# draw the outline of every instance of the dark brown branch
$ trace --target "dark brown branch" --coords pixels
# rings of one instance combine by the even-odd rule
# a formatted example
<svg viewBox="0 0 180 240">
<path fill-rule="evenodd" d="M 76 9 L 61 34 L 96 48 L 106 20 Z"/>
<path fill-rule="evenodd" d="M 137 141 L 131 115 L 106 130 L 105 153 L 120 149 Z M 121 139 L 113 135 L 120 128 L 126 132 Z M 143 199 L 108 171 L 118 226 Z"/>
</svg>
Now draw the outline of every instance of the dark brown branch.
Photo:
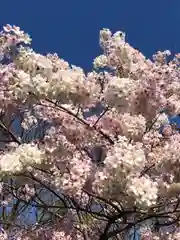
<svg viewBox="0 0 180 240">
<path fill-rule="evenodd" d="M 75 114 L 73 112 L 58 104 L 49 99 L 47 99 L 45 100 L 49 102 L 58 108 L 64 111 L 75 118 L 83 124 L 89 128 L 93 128 L 95 130 L 104 138 L 111 144 L 114 144 L 114 142 L 110 137 L 110 136 L 105 133 L 101 130 L 97 129 L 97 127 L 93 125 L 94 126 L 90 126 L 90 124 L 86 122 L 86 121 Z"/>
</svg>

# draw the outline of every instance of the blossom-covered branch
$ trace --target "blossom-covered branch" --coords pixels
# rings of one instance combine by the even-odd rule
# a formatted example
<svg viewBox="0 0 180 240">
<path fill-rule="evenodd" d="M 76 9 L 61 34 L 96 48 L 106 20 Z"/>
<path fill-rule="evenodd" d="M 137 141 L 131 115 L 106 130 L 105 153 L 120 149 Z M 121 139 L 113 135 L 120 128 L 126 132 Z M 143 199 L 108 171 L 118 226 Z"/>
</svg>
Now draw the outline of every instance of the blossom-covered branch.
<svg viewBox="0 0 180 240">
<path fill-rule="evenodd" d="M 171 54 L 168 50 L 162 52 L 158 51 L 151 60 L 146 58 L 139 50 L 135 49 L 126 42 L 125 34 L 119 31 L 113 34 L 109 29 L 101 29 L 99 42 L 102 49 L 102 54 L 94 59 L 92 71 L 86 74 L 82 68 L 70 64 L 55 54 L 44 55 L 37 53 L 30 47 L 31 41 L 30 36 L 16 26 L 6 25 L 0 33 L 0 110 L 2 114 L 0 125 L 1 131 L 0 139 L 1 145 L 0 169 L 2 206 L 6 206 L 16 199 L 11 216 L 7 219 L 3 215 L 4 227 L 1 238 L 8 239 L 13 235 L 18 239 L 86 240 L 91 239 L 103 240 L 112 238 L 123 239 L 128 235 L 133 228 L 139 227 L 142 239 L 180 239 L 178 229 L 180 206 L 179 208 L 180 180 L 179 174 L 180 164 L 180 140 L 179 127 L 169 122 L 169 117 L 179 114 L 180 110 L 180 76 L 179 65 L 180 53 L 168 58 Z M 40 217 L 36 217 L 35 223 L 31 226 L 21 220 L 22 229 L 15 227 L 20 215 L 28 206 L 35 207 L 41 211 Z M 44 132 L 38 137 L 26 138 L 34 128 Z M 45 213 L 48 217 L 44 220 Z M 171 225 L 171 229 L 166 228 Z"/>
</svg>

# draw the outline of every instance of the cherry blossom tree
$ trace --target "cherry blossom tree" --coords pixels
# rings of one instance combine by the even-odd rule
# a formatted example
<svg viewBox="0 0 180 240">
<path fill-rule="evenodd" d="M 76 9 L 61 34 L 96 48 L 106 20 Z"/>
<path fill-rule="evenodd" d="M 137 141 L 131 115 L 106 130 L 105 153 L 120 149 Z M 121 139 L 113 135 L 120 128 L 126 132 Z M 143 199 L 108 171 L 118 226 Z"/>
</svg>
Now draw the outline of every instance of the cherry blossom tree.
<svg viewBox="0 0 180 240">
<path fill-rule="evenodd" d="M 2 215 L 0 222 L 2 224 L 1 239 L 16 239 L 31 240 L 35 239 L 70 240 L 91 240 L 124 239 L 128 236 L 133 239 L 138 230 L 142 239 L 155 240 L 161 239 L 170 240 L 180 239 L 179 227 L 180 209 L 180 138 L 178 126 L 169 122 L 168 116 L 177 115 L 180 111 L 180 87 L 179 54 L 172 56 L 169 51 L 157 52 L 152 59 L 146 59 L 144 55 L 127 43 L 123 32 L 111 33 L 110 29 L 101 29 L 99 42 L 102 49 L 102 54 L 94 59 L 92 72 L 86 74 L 81 68 L 70 64 L 55 54 L 48 54 L 44 56 L 35 52 L 30 46 L 31 38 L 16 26 L 6 25 L 0 35 L 0 102 L 1 154 L 0 159 L 1 199 Z M 38 209 L 35 224 L 30 225 L 19 215 L 29 207 Z M 42 129 L 41 134 L 32 139 L 28 137 L 34 129 Z M 12 205 L 10 215 L 5 214 L 5 209 L 8 204 Z"/>
</svg>

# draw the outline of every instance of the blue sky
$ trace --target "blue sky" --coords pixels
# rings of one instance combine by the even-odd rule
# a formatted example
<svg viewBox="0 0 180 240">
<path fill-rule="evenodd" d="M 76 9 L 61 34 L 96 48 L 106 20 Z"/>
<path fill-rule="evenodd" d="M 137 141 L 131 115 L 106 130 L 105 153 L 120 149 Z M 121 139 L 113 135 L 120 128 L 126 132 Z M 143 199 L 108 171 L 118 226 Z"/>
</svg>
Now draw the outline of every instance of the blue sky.
<svg viewBox="0 0 180 240">
<path fill-rule="evenodd" d="M 180 0 L 175 0 L 171 1 L 167 0 L 153 0 L 149 1 L 139 0 L 114 0 L 110 1 L 106 0 L 63 0 L 54 0 L 50 1 L 46 0 L 34 0 L 28 1 L 22 0 L 10 1 L 1 0 L 1 5 L 0 24 L 1 26 L 7 23 L 19 25 L 24 30 L 32 35 L 33 39 L 33 46 L 37 51 L 42 53 L 51 52 L 58 52 L 60 56 L 64 58 L 71 63 L 82 66 L 87 70 L 91 69 L 93 58 L 101 52 L 98 44 L 99 30 L 104 27 L 109 28 L 113 31 L 121 30 L 126 32 L 128 41 L 135 47 L 140 49 L 146 56 L 151 56 L 157 50 L 171 49 L 173 51 L 180 51 L 180 37 L 179 18 Z"/>
</svg>

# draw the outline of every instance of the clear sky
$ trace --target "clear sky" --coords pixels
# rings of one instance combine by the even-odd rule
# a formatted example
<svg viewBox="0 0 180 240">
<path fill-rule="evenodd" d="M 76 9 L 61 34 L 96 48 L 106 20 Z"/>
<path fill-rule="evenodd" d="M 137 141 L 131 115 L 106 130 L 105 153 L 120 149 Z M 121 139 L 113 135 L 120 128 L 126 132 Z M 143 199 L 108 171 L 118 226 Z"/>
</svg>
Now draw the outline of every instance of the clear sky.
<svg viewBox="0 0 180 240">
<path fill-rule="evenodd" d="M 54 52 L 58 52 L 61 57 L 73 64 L 81 66 L 90 71 L 93 58 L 101 52 L 98 44 L 99 36 L 99 30 L 104 27 L 109 28 L 113 31 L 121 30 L 126 32 L 128 41 L 135 47 L 141 50 L 146 56 L 150 56 L 158 49 L 164 50 L 169 49 L 173 51 L 180 52 L 180 29 L 179 25 L 180 5 L 180 0 L 153 0 L 149 1 L 141 0 L 114 0 L 110 1 L 106 0 L 50 0 L 1 0 L 0 26 L 7 23 L 17 25 L 27 32 L 30 33 L 33 39 L 33 46 L 39 53 Z"/>
</svg>

